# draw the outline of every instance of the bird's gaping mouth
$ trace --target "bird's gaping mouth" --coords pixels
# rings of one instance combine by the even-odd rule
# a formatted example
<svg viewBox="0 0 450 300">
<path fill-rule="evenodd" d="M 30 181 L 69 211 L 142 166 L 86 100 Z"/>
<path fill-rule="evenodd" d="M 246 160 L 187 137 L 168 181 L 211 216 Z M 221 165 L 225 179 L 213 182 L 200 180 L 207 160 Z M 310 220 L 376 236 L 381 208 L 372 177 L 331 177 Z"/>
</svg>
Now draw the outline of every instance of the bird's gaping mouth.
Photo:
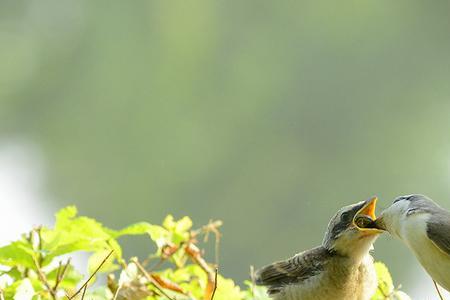
<svg viewBox="0 0 450 300">
<path fill-rule="evenodd" d="M 375 221 L 376 219 L 375 209 L 376 211 L 376 205 L 378 198 L 375 196 L 364 202 L 362 207 L 355 215 L 353 219 L 353 224 L 360 230 L 368 233 L 377 234 L 383 232 L 383 231 L 376 227 Z"/>
</svg>

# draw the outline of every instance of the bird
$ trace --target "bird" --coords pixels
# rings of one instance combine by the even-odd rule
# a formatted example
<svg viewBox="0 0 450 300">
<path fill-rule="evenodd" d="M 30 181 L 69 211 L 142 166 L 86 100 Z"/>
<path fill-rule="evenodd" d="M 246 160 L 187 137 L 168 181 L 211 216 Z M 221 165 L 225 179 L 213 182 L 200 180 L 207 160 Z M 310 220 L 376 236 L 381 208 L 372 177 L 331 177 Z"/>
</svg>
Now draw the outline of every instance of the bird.
<svg viewBox="0 0 450 300">
<path fill-rule="evenodd" d="M 433 280 L 449 292 L 450 290 L 450 212 L 440 206 L 427 196 L 419 194 L 413 194 L 396 197 L 391 206 L 384 210 L 376 220 L 374 226 L 379 229 L 387 231 L 392 235 L 398 238 L 406 244 L 412 251 L 420 263 Z"/>
<path fill-rule="evenodd" d="M 364 216 L 375 220 L 375 212 L 377 197 L 373 197 L 367 200 L 341 208 L 332 218 L 329 223 L 321 245 L 297 254 L 291 258 L 273 263 L 258 270 L 253 275 L 254 284 L 267 286 L 267 294 L 274 300 L 368 300 L 375 293 L 377 286 L 377 279 L 372 256 L 370 252 L 376 239 L 383 231 L 376 228 L 360 228 L 355 223 L 355 219 L 359 216 Z"/>
</svg>

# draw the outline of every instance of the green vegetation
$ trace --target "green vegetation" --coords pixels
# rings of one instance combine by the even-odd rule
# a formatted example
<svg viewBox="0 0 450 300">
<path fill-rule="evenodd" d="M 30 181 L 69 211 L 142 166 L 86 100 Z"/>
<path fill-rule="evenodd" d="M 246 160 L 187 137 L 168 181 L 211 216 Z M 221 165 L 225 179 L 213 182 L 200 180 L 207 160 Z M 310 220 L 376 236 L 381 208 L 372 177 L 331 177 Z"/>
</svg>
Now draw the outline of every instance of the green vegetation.
<svg viewBox="0 0 450 300">
<path fill-rule="evenodd" d="M 109 229 L 93 219 L 77 215 L 76 207 L 71 206 L 58 211 L 54 228 L 37 227 L 17 241 L 0 248 L 0 265 L 4 266 L 1 278 L 0 299 L 90 299 L 94 300 L 109 299 L 125 299 L 129 300 L 148 299 L 157 300 L 161 299 L 248 300 L 269 300 L 263 288 L 254 286 L 250 281 L 245 281 L 245 289 L 239 286 L 232 280 L 219 275 L 215 264 L 206 262 L 203 251 L 199 249 L 201 240 L 207 242 L 210 235 L 215 234 L 217 248 L 220 235 L 218 228 L 223 224 L 218 220 L 194 230 L 191 218 L 186 217 L 176 220 L 170 215 L 166 217 L 161 226 L 143 222 L 137 223 L 120 230 Z M 124 259 L 118 238 L 126 235 L 147 235 L 156 246 L 157 251 L 141 261 L 137 258 Z M 389 299 L 410 299 L 405 294 L 395 289 L 390 275 L 384 264 L 378 263 L 379 288 L 373 300 Z M 79 251 L 90 252 L 86 276 L 82 275 L 71 262 L 70 254 Z M 102 276 L 106 278 L 106 284 L 102 284 L 102 280 L 92 288 L 92 284 Z"/>
</svg>

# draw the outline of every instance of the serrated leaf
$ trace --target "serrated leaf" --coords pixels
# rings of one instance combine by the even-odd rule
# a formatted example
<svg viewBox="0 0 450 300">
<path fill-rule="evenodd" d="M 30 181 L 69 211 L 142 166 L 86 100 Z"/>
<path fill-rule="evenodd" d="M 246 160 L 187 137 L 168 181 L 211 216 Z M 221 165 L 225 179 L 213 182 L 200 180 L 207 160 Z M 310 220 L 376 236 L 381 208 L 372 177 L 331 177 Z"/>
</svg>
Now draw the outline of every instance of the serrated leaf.
<svg viewBox="0 0 450 300">
<path fill-rule="evenodd" d="M 179 233 L 183 233 L 186 232 L 192 228 L 193 223 L 191 219 L 188 217 L 186 216 L 184 217 L 178 221 L 176 223 L 175 231 Z"/>
<path fill-rule="evenodd" d="M 56 215 L 56 220 L 55 229 L 42 228 L 41 232 L 43 253 L 45 254 L 42 264 L 44 266 L 50 264 L 55 257 L 65 254 L 78 251 L 85 251 L 92 252 L 105 251 L 105 249 L 113 249 L 115 258 L 121 260 L 122 251 L 117 241 L 113 238 L 118 232 L 107 228 L 95 220 L 87 217 L 77 217 L 77 211 L 74 206 L 70 206 L 59 211 Z"/>
<path fill-rule="evenodd" d="M 175 227 L 175 223 L 174 218 L 171 214 L 167 215 L 162 224 L 164 228 L 166 228 L 168 230 L 173 230 Z"/>
<path fill-rule="evenodd" d="M 218 276 L 217 289 L 214 298 L 214 300 L 240 300 L 244 297 L 244 293 L 241 291 L 239 286 L 235 285 L 235 283 L 230 279 L 226 279 L 220 275 Z"/>
<path fill-rule="evenodd" d="M 58 211 L 55 215 L 57 224 L 60 224 L 60 226 L 64 225 L 65 223 L 69 221 L 76 216 L 78 212 L 76 207 L 74 206 L 68 206 Z"/>
<path fill-rule="evenodd" d="M 168 215 L 164 220 L 163 223 L 163 227 L 169 231 L 170 233 L 170 241 L 175 244 L 179 244 L 182 242 L 186 242 L 189 237 L 189 230 L 192 226 L 192 222 L 190 218 L 188 217 L 184 217 L 176 222 L 172 215 Z"/>
<path fill-rule="evenodd" d="M 117 238 L 124 235 L 138 235 L 147 234 L 151 229 L 153 225 L 150 224 L 146 222 L 139 222 L 141 223 L 136 223 L 129 226 L 117 232 L 113 237 Z"/>
<path fill-rule="evenodd" d="M 163 246 L 167 245 L 170 240 L 170 233 L 164 228 L 160 226 L 155 225 L 151 225 L 149 228 L 148 233 L 149 234 L 151 239 L 157 244 L 158 248 L 162 248 Z"/>
</svg>

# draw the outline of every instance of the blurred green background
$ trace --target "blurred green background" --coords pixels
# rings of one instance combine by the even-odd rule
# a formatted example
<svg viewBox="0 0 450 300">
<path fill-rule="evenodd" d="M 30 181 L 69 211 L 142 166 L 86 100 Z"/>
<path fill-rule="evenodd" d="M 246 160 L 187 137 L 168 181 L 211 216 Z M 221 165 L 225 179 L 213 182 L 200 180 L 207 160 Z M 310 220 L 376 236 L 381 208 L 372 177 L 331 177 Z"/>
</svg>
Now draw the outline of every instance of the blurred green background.
<svg viewBox="0 0 450 300">
<path fill-rule="evenodd" d="M 449 208 L 450 139 L 450 1 L 311 1 L 84 1 L 54 0 L 28 1 L 0 1 L 0 141 L 23 139 L 36 146 L 45 161 L 47 198 L 42 200 L 56 209 L 73 202 L 83 214 L 92 216 L 114 228 L 144 219 L 158 224 L 168 212 L 178 217 L 189 214 L 198 225 L 212 218 L 224 220 L 221 263 L 223 273 L 238 280 L 246 279 L 250 265 L 260 266 L 319 244 L 328 221 L 337 209 L 375 194 L 380 197 L 380 208 L 388 206 L 396 195 L 423 192 Z M 396 240 L 382 236 L 376 244 L 375 256 L 389 264 L 395 278 L 410 294 L 416 282 L 409 266 L 421 272 L 411 254 Z M 147 243 L 131 239 L 127 244 L 127 253 L 143 255 L 149 251 Z"/>
</svg>

